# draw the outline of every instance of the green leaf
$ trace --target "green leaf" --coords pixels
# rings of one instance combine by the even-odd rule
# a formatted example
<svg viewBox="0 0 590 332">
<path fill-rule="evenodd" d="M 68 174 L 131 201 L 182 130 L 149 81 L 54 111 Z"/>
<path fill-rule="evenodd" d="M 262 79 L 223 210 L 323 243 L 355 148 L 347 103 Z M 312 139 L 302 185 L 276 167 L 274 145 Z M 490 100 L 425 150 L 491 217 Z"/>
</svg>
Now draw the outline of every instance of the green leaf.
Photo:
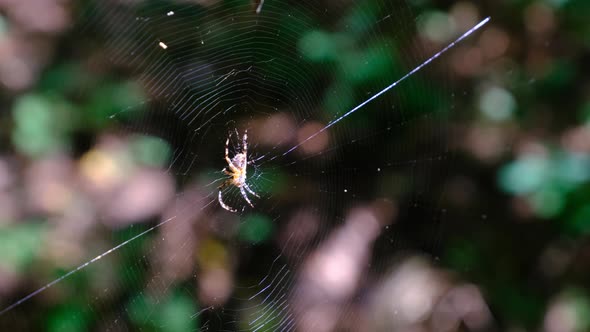
<svg viewBox="0 0 590 332">
<path fill-rule="evenodd" d="M 131 148 L 133 153 L 138 161 L 149 166 L 160 167 L 164 165 L 169 160 L 171 153 L 170 145 L 162 139 L 154 136 L 138 135 L 131 141 Z"/>
<path fill-rule="evenodd" d="M 191 331 L 198 331 L 197 325 L 198 320 L 193 318 L 198 309 L 195 303 L 188 295 L 179 292 L 175 292 L 167 298 L 161 299 L 155 299 L 143 294 L 135 297 L 127 306 L 131 321 L 138 327 L 152 331 L 186 332 Z"/>
<path fill-rule="evenodd" d="M 570 231 L 572 231 L 577 234 L 583 234 L 585 235 L 590 234 L 590 205 L 584 205 L 577 210 L 571 218 L 567 221 L 567 225 Z"/>
<path fill-rule="evenodd" d="M 252 243 L 258 243 L 266 241 L 272 234 L 274 229 L 274 225 L 269 217 L 259 214 L 252 214 L 247 217 L 240 225 L 239 232 L 239 237 L 244 241 Z"/>
<path fill-rule="evenodd" d="M 549 163 L 545 158 L 538 156 L 526 156 L 507 165 L 502 168 L 499 173 L 499 184 L 502 189 L 509 193 L 518 194 L 530 193 L 540 188 L 549 175 L 550 167 Z"/>
<path fill-rule="evenodd" d="M 326 32 L 318 30 L 312 30 L 307 33 L 300 39 L 298 44 L 299 52 L 310 60 L 319 62 L 332 60 L 336 57 L 338 45 L 334 36 Z"/>
<path fill-rule="evenodd" d="M 75 305 L 71 304 L 66 306 L 61 307 L 49 314 L 46 327 L 48 332 L 67 332 L 88 331 L 88 320 L 87 313 L 84 312 L 81 305 Z"/>
<path fill-rule="evenodd" d="M 34 259 L 41 246 L 43 236 L 46 230 L 45 225 L 41 223 L 21 222 L 22 223 L 7 226 L 0 228 L 0 264 L 5 268 L 15 271 L 23 271 Z"/>
<path fill-rule="evenodd" d="M 43 96 L 42 95 L 23 95 L 17 100 L 13 109 L 13 116 L 15 123 L 15 127 L 12 133 L 12 138 L 13 142 L 19 151 L 30 156 L 38 156 L 52 151 L 64 144 L 61 122 L 63 117 L 59 111 L 63 106 Z"/>
</svg>

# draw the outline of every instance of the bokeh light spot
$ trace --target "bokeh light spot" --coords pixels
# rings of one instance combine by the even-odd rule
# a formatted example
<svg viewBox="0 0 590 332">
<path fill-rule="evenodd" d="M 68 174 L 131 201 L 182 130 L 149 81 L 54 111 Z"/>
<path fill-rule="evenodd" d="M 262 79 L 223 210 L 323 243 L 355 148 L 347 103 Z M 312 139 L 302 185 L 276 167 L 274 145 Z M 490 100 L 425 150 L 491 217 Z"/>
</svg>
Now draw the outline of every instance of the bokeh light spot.
<svg viewBox="0 0 590 332">
<path fill-rule="evenodd" d="M 505 89 L 500 87 L 492 87 L 484 91 L 480 98 L 479 107 L 482 113 L 491 120 L 499 121 L 506 120 L 512 117 L 512 115 L 516 107 L 516 101 L 512 94 Z"/>
</svg>

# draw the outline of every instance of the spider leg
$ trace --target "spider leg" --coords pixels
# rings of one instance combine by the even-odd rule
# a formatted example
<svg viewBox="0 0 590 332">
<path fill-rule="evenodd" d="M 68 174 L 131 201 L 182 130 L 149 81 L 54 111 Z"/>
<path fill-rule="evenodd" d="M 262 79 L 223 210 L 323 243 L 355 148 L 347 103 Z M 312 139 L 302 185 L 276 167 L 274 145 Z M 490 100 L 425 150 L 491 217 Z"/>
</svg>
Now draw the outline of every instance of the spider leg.
<svg viewBox="0 0 590 332">
<path fill-rule="evenodd" d="M 243 197 L 246 201 L 251 207 L 255 207 L 254 206 L 250 200 L 249 199 L 243 186 L 241 188 L 240 186 L 240 191 Z"/>
<path fill-rule="evenodd" d="M 245 183 L 244 183 L 243 187 L 250 193 L 255 196 L 259 198 L 261 197 L 256 193 Z"/>
<path fill-rule="evenodd" d="M 234 165 L 229 157 L 229 148 L 228 150 L 229 142 L 229 136 L 226 141 L 225 150 L 225 159 L 228 164 L 228 166 L 232 172 L 234 172 L 238 171 L 238 168 Z"/>
<path fill-rule="evenodd" d="M 234 128 L 235 136 L 236 134 L 236 139 L 239 140 L 240 136 L 238 131 L 237 128 Z M 239 146 L 239 145 L 238 143 L 238 147 L 240 151 L 241 153 L 243 148 L 244 147 Z"/>
<path fill-rule="evenodd" d="M 228 211 L 232 212 L 236 212 L 238 211 L 234 209 L 224 203 L 222 197 L 222 193 L 221 189 L 218 193 L 218 200 L 221 207 Z"/>
<path fill-rule="evenodd" d="M 218 200 L 221 207 L 228 211 L 232 212 L 236 212 L 238 211 L 234 209 L 227 205 L 223 202 L 222 195 L 221 191 L 219 191 L 218 196 Z"/>
<path fill-rule="evenodd" d="M 244 133 L 242 144 L 242 151 L 247 157 L 247 150 L 248 146 L 247 141 L 248 136 L 247 135 L 247 128 Z"/>
</svg>

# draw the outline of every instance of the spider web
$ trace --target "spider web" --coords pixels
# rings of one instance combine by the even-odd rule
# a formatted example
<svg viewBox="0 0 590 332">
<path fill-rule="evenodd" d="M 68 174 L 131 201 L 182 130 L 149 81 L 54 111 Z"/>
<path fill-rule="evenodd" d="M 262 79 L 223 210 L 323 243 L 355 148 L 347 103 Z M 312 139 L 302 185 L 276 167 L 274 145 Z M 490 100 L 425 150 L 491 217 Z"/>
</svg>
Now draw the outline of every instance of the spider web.
<svg viewBox="0 0 590 332">
<path fill-rule="evenodd" d="M 394 253 L 407 249 L 435 253 L 441 210 L 436 204 L 441 193 L 429 189 L 444 173 L 450 153 L 445 126 L 456 99 L 451 87 L 434 85 L 433 78 L 449 83 L 443 55 L 454 43 L 426 50 L 418 40 L 416 13 L 406 2 L 339 3 L 270 1 L 134 2 L 101 1 L 92 3 L 83 12 L 87 20 L 78 32 L 95 40 L 103 54 L 101 61 L 116 67 L 119 73 L 140 85 L 145 94 L 141 101 L 110 114 L 109 121 L 123 134 L 140 133 L 157 137 L 169 144 L 173 152 L 165 172 L 175 178 L 179 187 L 170 207 L 152 224 L 136 224 L 112 232 L 114 246 L 11 303 L 2 312 L 2 319 L 18 318 L 43 293 L 57 287 L 76 287 L 76 275 L 84 269 L 93 277 L 106 275 L 93 294 L 86 294 L 80 301 L 98 320 L 99 330 L 147 329 L 152 330 L 255 331 L 326 330 L 369 323 L 371 290 L 362 288 L 389 268 Z M 241 151 L 241 134 L 248 129 L 249 186 L 262 198 L 250 196 L 255 208 L 250 208 L 235 186 L 223 189 L 224 202 L 240 211 L 234 215 L 218 207 L 218 186 L 227 178 L 222 174 L 225 140 L 230 136 L 230 158 Z M 189 300 L 191 311 L 166 317 L 165 304 Z M 249 233 L 254 239 L 239 235 L 244 224 L 266 224 Z M 118 260 L 124 267 L 117 279 L 107 271 Z M 467 37 L 488 21 L 484 20 L 460 37 Z M 261 241 L 261 233 L 271 234 Z"/>
</svg>

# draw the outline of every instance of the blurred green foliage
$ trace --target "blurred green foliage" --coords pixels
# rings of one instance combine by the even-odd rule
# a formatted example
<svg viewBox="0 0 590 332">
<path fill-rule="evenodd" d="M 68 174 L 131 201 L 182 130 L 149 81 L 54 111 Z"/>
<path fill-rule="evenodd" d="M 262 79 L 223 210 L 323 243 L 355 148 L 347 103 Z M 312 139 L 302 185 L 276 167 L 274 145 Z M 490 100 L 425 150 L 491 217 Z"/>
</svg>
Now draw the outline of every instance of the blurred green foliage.
<svg viewBox="0 0 590 332">
<path fill-rule="evenodd" d="M 5 226 L 0 228 L 0 266 L 13 272 L 22 273 L 28 269 L 35 259 L 41 246 L 41 240 L 46 230 L 46 226 L 42 223 L 38 222 L 25 222 L 19 225 Z"/>
<path fill-rule="evenodd" d="M 177 291 L 171 293 L 168 299 L 151 299 L 148 295 L 141 294 L 131 300 L 127 307 L 129 311 L 131 319 L 139 329 L 147 331 L 159 331 L 182 332 L 194 331 L 198 329 L 198 317 L 194 316 L 198 311 L 193 300 L 189 295 Z M 195 317 L 195 319 L 187 319 L 187 317 Z"/>
<path fill-rule="evenodd" d="M 274 226 L 271 220 L 267 216 L 258 214 L 253 214 L 248 216 L 244 219 L 240 225 L 239 234 L 240 238 L 244 241 L 254 244 L 264 242 L 268 240 L 272 234 Z"/>
</svg>

